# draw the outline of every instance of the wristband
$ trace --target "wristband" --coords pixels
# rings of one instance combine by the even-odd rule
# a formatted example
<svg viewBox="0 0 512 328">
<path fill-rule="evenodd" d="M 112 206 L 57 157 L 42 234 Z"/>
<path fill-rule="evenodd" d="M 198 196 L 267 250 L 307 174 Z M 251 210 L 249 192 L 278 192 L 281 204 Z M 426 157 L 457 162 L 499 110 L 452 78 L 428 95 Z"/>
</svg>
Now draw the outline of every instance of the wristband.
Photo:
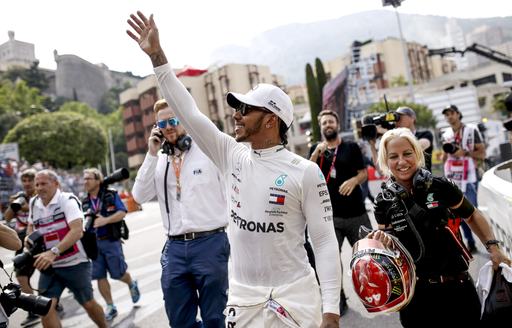
<svg viewBox="0 0 512 328">
<path fill-rule="evenodd" d="M 494 240 L 489 240 L 485 242 L 485 246 L 488 251 L 491 245 L 496 245 L 499 249 L 499 246 L 501 242 L 498 240 L 492 239 Z"/>
</svg>

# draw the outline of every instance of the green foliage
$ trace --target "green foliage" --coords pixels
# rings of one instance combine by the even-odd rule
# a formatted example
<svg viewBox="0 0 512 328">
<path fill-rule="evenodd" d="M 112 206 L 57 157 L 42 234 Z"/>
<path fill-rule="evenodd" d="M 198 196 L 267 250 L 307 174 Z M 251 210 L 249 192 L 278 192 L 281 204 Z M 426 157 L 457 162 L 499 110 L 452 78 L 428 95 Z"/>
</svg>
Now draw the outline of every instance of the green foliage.
<svg viewBox="0 0 512 328">
<path fill-rule="evenodd" d="M 45 97 L 41 96 L 39 90 L 35 88 L 29 87 L 25 81 L 20 81 L 16 84 L 6 80 L 0 82 L 0 141 L 4 138 L 8 131 L 14 127 L 20 120 L 31 115 L 44 112 L 43 102 Z"/>
<path fill-rule="evenodd" d="M 317 118 L 318 115 L 321 110 L 321 97 L 319 94 L 319 89 L 317 80 L 314 75 L 311 65 L 308 63 L 306 66 L 306 82 L 310 107 L 311 117 L 312 139 L 311 141 L 315 142 L 320 140 L 320 130 Z"/>
<path fill-rule="evenodd" d="M 120 105 L 119 102 L 119 97 L 120 93 L 130 87 L 129 82 L 122 87 L 114 87 L 104 94 L 101 101 L 100 105 L 97 112 L 104 114 L 109 114 L 116 111 Z"/>
<path fill-rule="evenodd" d="M 508 113 L 505 103 L 505 100 L 509 94 L 505 93 L 498 95 L 494 97 L 493 101 L 492 106 L 494 112 L 497 112 L 506 117 L 507 117 Z"/>
<path fill-rule="evenodd" d="M 5 137 L 4 142 L 18 142 L 21 156 L 30 162 L 43 161 L 50 163 L 54 167 L 70 169 L 75 166 L 95 166 L 104 161 L 107 148 L 107 138 L 101 126 L 94 120 L 77 113 L 67 112 L 37 114 L 27 118 L 16 125 Z"/>
<path fill-rule="evenodd" d="M 49 85 L 48 79 L 45 74 L 40 71 L 38 67 L 39 63 L 38 61 L 34 61 L 29 69 L 22 68 L 18 67 L 11 68 L 5 73 L 4 77 L 14 83 L 20 79 L 26 82 L 28 86 L 32 88 L 36 88 L 42 91 L 46 90 Z"/>
<path fill-rule="evenodd" d="M 409 107 L 415 111 L 416 115 L 416 127 L 427 128 L 435 128 L 436 124 L 436 120 L 433 115 L 431 110 L 427 106 L 419 104 L 400 101 L 398 102 L 388 102 L 388 104 L 390 111 L 394 111 L 399 107 L 404 106 Z M 379 112 L 383 113 L 387 111 L 384 101 L 379 102 L 371 105 L 367 112 L 370 113 L 375 112 Z"/>
<path fill-rule="evenodd" d="M 403 77 L 405 76 L 400 75 L 398 76 L 396 76 L 391 79 L 391 87 L 399 87 L 406 86 L 408 85 L 407 80 Z"/>
<path fill-rule="evenodd" d="M 323 89 L 325 85 L 327 82 L 327 78 L 322 61 L 318 58 L 316 58 L 315 61 L 315 65 L 317 81 L 319 90 L 320 102 L 320 109 L 323 109 Z"/>
</svg>

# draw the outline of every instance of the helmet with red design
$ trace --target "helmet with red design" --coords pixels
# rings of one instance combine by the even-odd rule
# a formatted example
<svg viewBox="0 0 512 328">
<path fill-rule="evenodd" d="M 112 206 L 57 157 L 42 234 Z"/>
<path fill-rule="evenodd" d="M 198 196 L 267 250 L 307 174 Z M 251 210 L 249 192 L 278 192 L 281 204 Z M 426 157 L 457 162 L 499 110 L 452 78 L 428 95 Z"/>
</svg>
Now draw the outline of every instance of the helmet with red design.
<svg viewBox="0 0 512 328">
<path fill-rule="evenodd" d="M 395 237 L 391 236 L 394 244 L 388 248 L 379 240 L 364 238 L 356 242 L 353 247 L 352 259 L 350 265 L 353 285 L 356 293 L 369 313 L 382 313 L 398 311 L 409 303 L 414 293 L 416 278 L 414 263 L 412 257 L 402 244 Z"/>
</svg>

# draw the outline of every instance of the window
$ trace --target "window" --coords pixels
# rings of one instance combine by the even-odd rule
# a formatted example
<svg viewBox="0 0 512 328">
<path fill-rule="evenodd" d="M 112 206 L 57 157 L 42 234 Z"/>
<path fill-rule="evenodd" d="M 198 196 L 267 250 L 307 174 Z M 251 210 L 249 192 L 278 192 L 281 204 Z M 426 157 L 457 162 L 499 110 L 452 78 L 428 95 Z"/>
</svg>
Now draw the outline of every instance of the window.
<svg viewBox="0 0 512 328">
<path fill-rule="evenodd" d="M 496 83 L 496 77 L 493 73 L 492 75 L 487 76 L 474 80 L 473 81 L 473 85 L 476 86 L 482 85 L 490 83 Z"/>
<path fill-rule="evenodd" d="M 512 74 L 508 73 L 502 73 L 503 80 L 504 82 L 511 81 L 512 79 Z"/>
</svg>

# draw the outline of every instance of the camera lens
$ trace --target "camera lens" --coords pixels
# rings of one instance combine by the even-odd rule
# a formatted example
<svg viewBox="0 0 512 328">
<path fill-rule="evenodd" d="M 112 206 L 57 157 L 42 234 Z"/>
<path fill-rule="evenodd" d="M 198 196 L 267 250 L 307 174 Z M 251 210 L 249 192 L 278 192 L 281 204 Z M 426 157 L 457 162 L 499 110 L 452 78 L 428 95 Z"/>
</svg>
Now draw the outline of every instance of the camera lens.
<svg viewBox="0 0 512 328">
<path fill-rule="evenodd" d="M 43 316 L 48 313 L 52 303 L 51 299 L 46 297 L 33 295 L 31 294 L 21 293 L 15 302 L 16 306 L 28 312 L 31 312 Z"/>
</svg>

